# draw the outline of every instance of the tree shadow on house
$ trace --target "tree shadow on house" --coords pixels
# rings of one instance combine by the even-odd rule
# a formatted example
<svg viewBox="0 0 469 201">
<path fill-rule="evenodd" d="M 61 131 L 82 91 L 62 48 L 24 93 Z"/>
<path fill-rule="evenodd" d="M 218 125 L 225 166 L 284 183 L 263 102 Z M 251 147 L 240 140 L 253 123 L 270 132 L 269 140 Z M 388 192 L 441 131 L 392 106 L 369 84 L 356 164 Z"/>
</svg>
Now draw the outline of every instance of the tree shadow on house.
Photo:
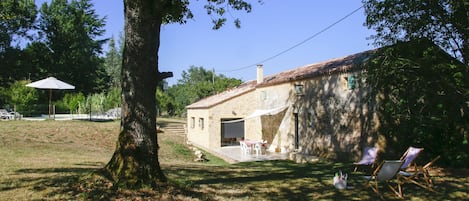
<svg viewBox="0 0 469 201">
<path fill-rule="evenodd" d="M 361 78 L 361 72 L 356 64 L 367 58 L 367 53 L 360 53 L 362 54 L 353 55 L 341 60 L 335 61 L 330 64 L 325 64 L 323 68 L 328 69 L 342 68 L 344 70 L 334 70 L 334 72 L 325 71 L 323 72 L 319 70 L 317 76 L 297 81 L 303 85 L 304 91 L 302 95 L 297 95 L 294 90 L 290 94 L 290 102 L 293 102 L 298 109 L 297 113 L 298 117 L 299 143 L 303 153 L 346 162 L 357 160 L 364 146 L 374 146 L 378 141 L 378 136 L 373 130 L 373 103 L 368 100 L 369 89 L 365 86 L 364 82 Z M 343 67 L 343 62 L 349 62 L 350 68 L 344 68 Z"/>
</svg>

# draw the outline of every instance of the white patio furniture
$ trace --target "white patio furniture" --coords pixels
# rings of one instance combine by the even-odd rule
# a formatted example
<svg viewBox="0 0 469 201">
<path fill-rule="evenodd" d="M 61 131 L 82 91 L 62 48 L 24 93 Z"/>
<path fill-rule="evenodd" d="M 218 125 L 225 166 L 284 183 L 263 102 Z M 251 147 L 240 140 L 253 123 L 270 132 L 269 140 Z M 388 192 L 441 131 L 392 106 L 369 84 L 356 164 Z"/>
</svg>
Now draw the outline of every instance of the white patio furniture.
<svg viewBox="0 0 469 201">
<path fill-rule="evenodd" d="M 253 152 L 258 156 L 264 153 L 264 150 L 266 146 L 267 142 L 262 140 L 243 140 L 245 141 L 240 141 L 241 149 L 244 153 L 251 153 Z"/>
<path fill-rule="evenodd" d="M 256 156 L 258 156 L 262 154 L 262 144 L 260 143 L 256 143 L 254 146 L 254 151 L 255 149 Z"/>
<path fill-rule="evenodd" d="M 252 151 L 252 147 L 247 145 L 245 141 L 240 141 L 240 145 L 241 151 L 243 154 L 250 154 Z"/>
<path fill-rule="evenodd" d="M 0 119 L 5 120 L 11 120 L 15 119 L 15 115 L 13 112 L 13 114 L 9 112 L 5 109 L 0 109 Z"/>
</svg>

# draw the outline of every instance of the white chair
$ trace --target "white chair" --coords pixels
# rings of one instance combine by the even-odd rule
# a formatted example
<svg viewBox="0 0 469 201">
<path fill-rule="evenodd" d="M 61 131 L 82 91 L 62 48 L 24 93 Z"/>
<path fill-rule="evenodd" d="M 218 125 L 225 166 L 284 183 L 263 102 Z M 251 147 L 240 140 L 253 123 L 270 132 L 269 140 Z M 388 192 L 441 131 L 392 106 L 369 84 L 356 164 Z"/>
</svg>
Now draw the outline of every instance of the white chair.
<svg viewBox="0 0 469 201">
<path fill-rule="evenodd" d="M 256 143 L 254 147 L 255 153 L 256 151 L 256 156 L 260 156 L 258 155 L 262 154 L 262 143 Z"/>
<path fill-rule="evenodd" d="M 243 154 L 245 152 L 245 148 L 244 144 L 246 144 L 242 141 L 239 141 L 240 145 L 240 149 Z"/>
<path fill-rule="evenodd" d="M 240 147 L 243 154 L 247 154 L 251 153 L 252 150 L 250 146 L 247 145 L 244 141 L 240 141 Z"/>
</svg>

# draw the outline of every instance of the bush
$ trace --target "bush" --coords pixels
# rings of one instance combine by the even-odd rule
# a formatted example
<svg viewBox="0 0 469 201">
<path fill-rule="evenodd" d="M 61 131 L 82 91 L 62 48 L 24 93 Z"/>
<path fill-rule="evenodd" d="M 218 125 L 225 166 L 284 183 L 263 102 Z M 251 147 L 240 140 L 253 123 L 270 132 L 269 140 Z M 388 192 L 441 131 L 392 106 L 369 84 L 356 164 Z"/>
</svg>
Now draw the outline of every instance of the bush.
<svg viewBox="0 0 469 201">
<path fill-rule="evenodd" d="M 115 108 L 120 107 L 121 103 L 121 88 L 111 88 L 106 95 L 106 98 L 104 102 L 104 107 L 105 111 Z"/>
<path fill-rule="evenodd" d="M 80 92 L 81 93 L 71 94 L 66 94 L 63 99 L 63 104 L 71 111 L 69 112 L 73 114 L 73 112 L 74 110 L 76 114 L 78 111 L 78 109 L 79 103 L 84 101 L 85 99 L 84 95 Z"/>
<path fill-rule="evenodd" d="M 16 111 L 24 115 L 30 115 L 30 111 L 34 110 L 35 102 L 36 104 L 39 96 L 36 89 L 29 87 L 24 86 L 30 82 L 25 80 L 20 80 L 15 82 L 8 88 L 4 88 L 0 91 L 3 100 L 6 103 L 4 107 L 11 109 L 16 108 Z"/>
<path fill-rule="evenodd" d="M 119 107 L 121 102 L 120 93 L 120 89 L 116 88 L 112 88 L 107 94 L 103 93 L 98 93 L 90 95 L 89 95 L 81 101 L 78 102 L 78 106 L 80 114 L 81 113 L 90 113 L 90 109 L 92 114 L 102 114 L 107 111 L 114 108 Z"/>
</svg>

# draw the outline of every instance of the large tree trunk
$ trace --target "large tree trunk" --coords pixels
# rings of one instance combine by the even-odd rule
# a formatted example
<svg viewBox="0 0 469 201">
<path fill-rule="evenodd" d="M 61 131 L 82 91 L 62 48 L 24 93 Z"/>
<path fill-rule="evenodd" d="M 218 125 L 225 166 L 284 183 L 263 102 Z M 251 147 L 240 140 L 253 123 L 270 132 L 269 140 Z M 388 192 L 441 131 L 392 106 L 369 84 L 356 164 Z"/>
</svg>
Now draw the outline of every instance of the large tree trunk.
<svg viewBox="0 0 469 201">
<path fill-rule="evenodd" d="M 122 129 L 119 135 L 118 141 L 114 155 L 105 168 L 116 183 L 129 187 L 139 187 L 143 185 L 154 185 L 161 181 L 167 180 L 161 170 L 158 159 L 158 148 L 156 130 L 156 101 L 155 94 L 158 79 L 161 79 L 158 72 L 158 54 L 160 31 L 160 27 L 162 23 L 161 10 L 161 2 L 153 0 L 124 0 L 125 18 L 125 41 L 122 70 L 122 116 L 121 123 Z"/>
</svg>

